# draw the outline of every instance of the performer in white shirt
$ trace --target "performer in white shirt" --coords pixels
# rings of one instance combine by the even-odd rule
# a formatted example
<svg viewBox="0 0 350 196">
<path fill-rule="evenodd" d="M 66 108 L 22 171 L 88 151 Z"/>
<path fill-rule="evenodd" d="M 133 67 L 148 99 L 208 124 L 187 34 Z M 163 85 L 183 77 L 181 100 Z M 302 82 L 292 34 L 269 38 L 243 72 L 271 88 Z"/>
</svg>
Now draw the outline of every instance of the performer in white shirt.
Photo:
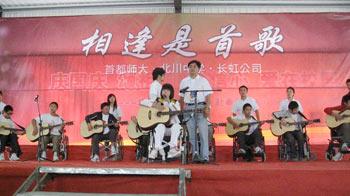
<svg viewBox="0 0 350 196">
<path fill-rule="evenodd" d="M 198 143 L 195 143 L 196 132 L 195 128 L 197 122 L 197 126 L 199 130 L 200 146 L 199 153 L 199 160 L 193 160 L 205 163 L 209 163 L 209 149 L 208 126 L 207 117 L 210 117 L 210 97 L 212 93 L 211 91 L 199 92 L 198 91 L 197 96 L 198 109 L 204 109 L 205 113 L 196 113 L 197 119 L 195 120 L 193 113 L 188 113 L 184 114 L 184 120 L 186 123 L 188 129 L 190 142 L 192 146 L 192 155 L 195 156 L 197 155 L 195 149 L 199 150 L 198 149 Z M 197 60 L 193 60 L 188 63 L 189 72 L 189 76 L 183 79 L 180 84 L 180 89 L 187 89 L 188 91 L 199 90 L 212 90 L 212 89 L 207 79 L 198 74 L 201 67 L 201 63 Z M 191 92 L 180 92 L 180 101 L 182 108 L 187 109 L 195 109 L 195 94 Z"/>
<path fill-rule="evenodd" d="M 180 121 L 177 114 L 171 117 L 170 122 L 165 124 L 159 124 L 154 128 L 155 134 L 154 133 L 155 146 L 150 153 L 149 156 L 150 159 L 154 159 L 158 156 L 158 152 L 161 155 L 163 160 L 165 160 L 165 153 L 162 144 L 163 139 L 166 134 L 171 137 L 169 144 L 170 150 L 169 150 L 167 158 L 174 158 L 179 156 L 180 152 L 177 146 L 177 141 L 181 132 L 181 128 Z M 163 84 L 161 92 L 161 98 L 157 98 L 156 103 L 162 105 L 159 110 L 163 110 L 165 106 L 170 109 L 170 111 L 180 111 L 180 103 L 174 99 L 174 87 L 170 84 Z M 141 105 L 151 107 L 155 105 L 151 100 L 147 99 L 141 102 Z"/>
<path fill-rule="evenodd" d="M 41 142 L 41 147 L 42 153 L 41 151 L 40 159 L 45 160 L 47 156 L 46 155 L 47 146 L 51 140 L 53 144 L 53 161 L 57 161 L 59 160 L 58 153 L 59 155 L 59 150 L 61 139 L 63 126 L 59 126 L 51 129 L 49 135 L 43 136 L 42 144 Z M 51 126 L 56 125 L 63 124 L 64 120 L 56 113 L 58 108 L 58 103 L 56 102 L 51 102 L 49 105 L 50 113 L 48 113 L 41 115 L 41 119 L 43 124 L 47 124 Z M 35 135 L 39 134 L 38 129 L 39 131 L 38 125 L 40 121 L 39 117 L 34 118 L 36 119 L 32 119 L 32 123 L 34 131 L 33 130 L 33 135 Z"/>
<path fill-rule="evenodd" d="M 120 107 L 117 103 L 117 100 L 115 95 L 113 94 L 109 94 L 107 98 L 107 102 L 109 103 L 109 113 L 113 115 L 118 121 L 121 121 L 122 115 L 122 111 Z"/>
<path fill-rule="evenodd" d="M 161 97 L 162 84 L 164 80 L 165 76 L 165 71 L 163 68 L 157 67 L 152 72 L 152 76 L 153 82 L 151 83 L 148 95 L 148 100 L 152 103 L 152 107 L 157 107 L 157 108 L 161 109 L 161 106 L 155 101 Z M 139 142 L 140 146 L 142 146 L 141 150 L 141 154 L 142 158 L 141 157 L 141 162 L 143 162 L 147 161 L 148 153 L 149 140 L 149 136 L 145 135 L 144 135 L 139 138 Z M 132 117 L 133 122 L 137 122 L 136 117 Z M 143 105 L 142 102 L 141 105 Z"/>
<path fill-rule="evenodd" d="M 263 151 L 261 147 L 263 145 L 263 141 L 259 123 L 250 126 L 248 131 L 246 132 L 240 132 L 236 133 L 237 139 L 239 146 L 239 153 L 244 154 L 246 155 L 249 148 L 249 146 L 253 146 L 254 150 L 254 153 L 262 153 Z M 228 122 L 232 124 L 234 128 L 238 128 L 240 126 L 234 122 L 233 119 L 238 120 L 243 120 L 245 119 L 249 121 L 247 122 L 256 122 L 257 120 L 251 115 L 252 111 L 252 106 L 248 103 L 247 103 L 242 106 L 243 113 L 239 115 L 233 116 L 231 116 L 227 118 Z M 251 157 L 244 156 L 247 160 L 251 159 Z"/>
<path fill-rule="evenodd" d="M 293 101 L 297 102 L 299 107 L 298 108 L 301 113 L 303 113 L 303 109 L 301 104 L 298 100 L 294 99 L 295 91 L 296 90 L 292 87 L 288 87 L 286 90 L 287 96 L 288 97 L 280 102 L 279 111 L 289 111 L 288 106 L 291 101 Z"/>
<path fill-rule="evenodd" d="M 0 134 L 0 161 L 6 160 L 5 159 L 4 154 L 5 146 L 8 142 L 10 144 L 11 150 L 9 158 L 10 161 L 17 161 L 21 159 L 19 157 L 22 153 L 18 142 L 18 138 L 17 134 L 22 134 L 25 132 L 19 133 L 15 133 L 13 132 L 8 135 L 4 135 Z M 11 117 L 13 113 L 13 107 L 10 105 L 6 105 L 0 115 L 0 123 L 2 123 L 6 124 L 8 128 L 15 128 L 15 124 L 11 118 Z"/>
<path fill-rule="evenodd" d="M 232 108 L 232 110 L 233 116 L 240 115 L 242 114 L 243 106 L 247 103 L 249 103 L 252 107 L 252 113 L 253 117 L 255 113 L 255 115 L 257 120 L 260 121 L 259 108 L 259 107 L 255 99 L 251 97 L 248 96 L 248 87 L 247 87 L 243 85 L 239 87 L 239 93 L 241 98 L 235 102 Z"/>
</svg>

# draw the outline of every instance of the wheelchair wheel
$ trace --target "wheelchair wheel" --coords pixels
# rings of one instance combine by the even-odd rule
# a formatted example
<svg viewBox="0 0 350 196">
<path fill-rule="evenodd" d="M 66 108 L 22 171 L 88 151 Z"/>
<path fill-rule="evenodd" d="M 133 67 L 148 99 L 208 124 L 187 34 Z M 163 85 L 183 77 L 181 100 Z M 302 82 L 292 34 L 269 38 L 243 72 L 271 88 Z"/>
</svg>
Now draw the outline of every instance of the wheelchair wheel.
<svg viewBox="0 0 350 196">
<path fill-rule="evenodd" d="M 325 156 L 326 160 L 332 161 L 334 156 L 336 155 L 334 154 L 336 154 L 334 149 L 330 149 L 331 150 L 327 150 L 325 153 Z"/>
<path fill-rule="evenodd" d="M 214 163 L 216 160 L 216 149 L 215 138 L 213 138 L 211 145 L 212 145 L 211 148 L 211 156 L 212 154 L 211 159 Z"/>
<path fill-rule="evenodd" d="M 121 135 L 118 135 L 118 141 L 116 145 L 118 145 L 115 147 L 119 150 L 117 150 L 118 153 L 116 159 L 119 160 L 123 160 L 124 152 L 123 143 L 123 139 Z"/>
<path fill-rule="evenodd" d="M 62 137 L 62 141 L 60 145 L 60 152 L 59 152 L 62 159 L 63 160 L 67 160 L 68 158 L 68 148 L 69 140 L 67 136 L 66 135 L 63 139 Z"/>
<path fill-rule="evenodd" d="M 265 162 L 267 158 L 266 159 L 266 155 L 265 150 L 261 155 L 261 162 Z"/>
</svg>

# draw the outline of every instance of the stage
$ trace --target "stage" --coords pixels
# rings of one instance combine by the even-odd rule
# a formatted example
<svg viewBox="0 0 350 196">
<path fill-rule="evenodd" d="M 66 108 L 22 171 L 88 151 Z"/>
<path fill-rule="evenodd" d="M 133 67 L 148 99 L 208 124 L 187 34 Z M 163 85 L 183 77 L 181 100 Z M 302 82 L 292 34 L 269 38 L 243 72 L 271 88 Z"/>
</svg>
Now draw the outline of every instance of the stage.
<svg viewBox="0 0 350 196">
<path fill-rule="evenodd" d="M 188 195 L 306 195 L 348 195 L 350 189 L 347 182 L 350 177 L 350 171 L 349 156 L 345 156 L 343 160 L 339 162 L 330 162 L 324 159 L 325 145 L 316 145 L 311 147 L 314 154 L 315 152 L 318 160 L 303 162 L 280 162 L 277 158 L 277 151 L 276 146 L 267 146 L 267 162 L 232 162 L 231 147 L 217 147 L 217 161 L 206 165 L 196 164 L 181 165 L 179 161 L 167 163 L 140 163 L 135 161 L 135 147 L 126 147 L 123 161 L 93 163 L 88 160 L 90 150 L 88 146 L 70 146 L 69 152 L 70 156 L 70 160 L 54 163 L 46 161 L 39 163 L 35 160 L 35 154 L 36 150 L 35 146 L 23 146 L 22 149 L 24 153 L 20 162 L 12 162 L 6 161 L 0 162 L 0 189 L 1 195 L 12 195 L 23 182 L 33 171 L 38 166 L 79 167 L 122 168 L 181 168 L 190 169 L 192 174 L 192 180 L 186 183 Z M 172 194 L 177 192 L 178 177 L 165 177 L 149 176 L 145 177 L 127 176 L 96 176 L 64 175 L 56 178 L 45 187 L 45 191 L 65 192 L 110 193 L 119 193 Z M 48 157 L 51 158 L 51 152 Z"/>
</svg>

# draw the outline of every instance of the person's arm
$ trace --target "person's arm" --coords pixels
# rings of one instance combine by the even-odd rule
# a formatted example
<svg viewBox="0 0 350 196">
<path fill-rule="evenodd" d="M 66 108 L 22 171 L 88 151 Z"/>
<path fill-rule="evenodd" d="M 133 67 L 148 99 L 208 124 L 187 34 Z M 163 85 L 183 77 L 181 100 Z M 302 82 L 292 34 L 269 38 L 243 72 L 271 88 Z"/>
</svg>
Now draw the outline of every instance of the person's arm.
<svg viewBox="0 0 350 196">
<path fill-rule="evenodd" d="M 96 112 L 91 114 L 90 114 L 85 117 L 85 121 L 89 124 L 90 124 L 90 121 L 95 120 L 99 120 L 97 119 L 98 117 L 98 113 L 100 112 Z"/>
<path fill-rule="evenodd" d="M 259 110 L 257 110 L 255 111 L 256 115 L 257 121 L 260 121 L 260 115 Z"/>
<path fill-rule="evenodd" d="M 324 112 L 329 115 L 335 116 L 337 113 L 334 111 L 342 111 L 344 108 L 344 106 L 340 105 L 338 106 L 332 107 L 328 107 L 324 109 Z"/>
<path fill-rule="evenodd" d="M 211 104 L 210 106 L 211 102 L 210 103 L 211 99 L 211 95 L 210 94 L 206 96 L 205 99 L 206 105 L 205 110 L 205 114 L 207 118 L 210 118 L 210 110 Z"/>
<path fill-rule="evenodd" d="M 240 126 L 235 122 L 233 117 L 232 116 L 228 116 L 230 117 L 227 117 L 227 122 L 233 125 L 233 128 L 236 128 Z"/>
<path fill-rule="evenodd" d="M 32 122 L 33 130 L 33 134 L 34 136 L 37 135 L 38 131 L 37 123 L 36 119 L 32 119 L 31 124 Z"/>
</svg>

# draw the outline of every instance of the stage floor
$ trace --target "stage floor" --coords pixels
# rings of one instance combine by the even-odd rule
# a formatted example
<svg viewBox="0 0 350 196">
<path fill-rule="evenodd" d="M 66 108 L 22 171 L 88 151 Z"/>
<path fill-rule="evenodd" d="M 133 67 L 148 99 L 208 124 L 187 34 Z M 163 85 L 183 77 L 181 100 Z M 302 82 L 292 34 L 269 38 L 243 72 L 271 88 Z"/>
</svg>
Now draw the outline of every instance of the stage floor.
<svg viewBox="0 0 350 196">
<path fill-rule="evenodd" d="M 148 168 L 184 168 L 192 170 L 192 181 L 187 183 L 187 191 L 188 195 L 306 195 L 349 195 L 350 189 L 348 182 L 350 178 L 350 155 L 344 157 L 343 161 L 337 162 L 330 162 L 324 159 L 325 145 L 319 146 L 312 146 L 313 151 L 317 156 L 317 160 L 304 162 L 280 162 L 277 158 L 277 151 L 276 146 L 267 146 L 267 162 L 232 162 L 231 147 L 217 147 L 217 158 L 216 162 L 205 165 L 194 164 L 182 165 L 177 161 L 166 163 L 140 163 L 135 161 L 135 147 L 127 147 L 125 151 L 124 161 L 92 163 L 88 160 L 90 151 L 89 147 L 85 146 L 71 146 L 69 151 L 70 155 L 70 160 L 54 163 L 46 161 L 39 163 L 35 160 L 36 146 L 22 146 L 23 153 L 22 161 L 14 162 L 6 161 L 0 162 L 0 195 L 12 195 L 16 190 L 33 170 L 36 166 L 83 167 Z M 45 190 L 50 191 L 81 192 L 126 193 L 166 193 L 168 194 L 177 192 L 178 177 L 167 177 L 103 176 L 89 177 L 77 175 L 75 176 L 61 176 L 49 183 Z M 51 152 L 48 157 L 51 158 Z"/>
</svg>

